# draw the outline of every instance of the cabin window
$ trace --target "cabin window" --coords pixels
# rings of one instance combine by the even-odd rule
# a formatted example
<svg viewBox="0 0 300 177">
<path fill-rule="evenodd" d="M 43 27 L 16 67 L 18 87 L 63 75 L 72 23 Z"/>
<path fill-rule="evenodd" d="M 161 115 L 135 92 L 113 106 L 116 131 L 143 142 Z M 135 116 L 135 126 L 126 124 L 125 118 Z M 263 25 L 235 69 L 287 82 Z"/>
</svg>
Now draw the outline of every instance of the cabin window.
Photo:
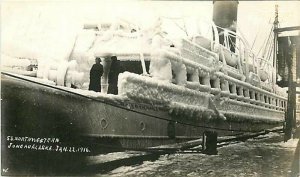
<svg viewBox="0 0 300 177">
<path fill-rule="evenodd" d="M 173 69 L 171 70 L 172 74 L 172 79 L 175 79 L 176 75 Z"/>
<path fill-rule="evenodd" d="M 237 91 L 237 95 L 241 95 L 240 92 L 240 87 L 237 86 L 236 89 Z"/>
<path fill-rule="evenodd" d="M 226 91 L 226 87 L 225 83 L 221 81 L 220 84 L 220 86 L 221 90 Z"/>
<path fill-rule="evenodd" d="M 259 100 L 258 94 L 259 93 L 255 92 L 255 100 Z"/>
<path fill-rule="evenodd" d="M 288 107 L 287 106 L 287 102 L 284 101 L 283 104 L 284 102 L 284 108 Z"/>
<path fill-rule="evenodd" d="M 264 95 L 264 102 L 267 103 L 267 96 Z"/>
<path fill-rule="evenodd" d="M 255 97 L 253 91 L 250 90 L 249 92 L 250 96 L 250 99 L 255 99 Z"/>
<path fill-rule="evenodd" d="M 243 94 L 243 89 L 241 87 L 237 87 L 237 95 L 242 96 Z"/>
<path fill-rule="evenodd" d="M 215 82 L 213 81 L 216 81 L 211 79 L 210 82 L 211 88 L 217 88 L 215 86 Z"/>
<path fill-rule="evenodd" d="M 199 76 L 199 81 L 201 85 L 205 85 L 204 81 L 204 77 Z"/>
<path fill-rule="evenodd" d="M 191 81 L 190 82 L 192 81 L 192 74 L 188 73 L 187 74 L 187 81 Z"/>
<path fill-rule="evenodd" d="M 124 72 L 125 71 L 131 72 L 132 73 L 141 74 L 143 73 L 142 64 L 141 66 L 141 61 L 135 61 L 128 60 L 124 61 L 119 61 L 119 65 L 115 66 L 111 66 L 111 70 L 115 70 L 117 69 L 113 67 L 118 67 L 120 71 L 120 73 Z M 150 62 L 151 61 L 145 61 L 146 71 L 149 72 Z"/>
<path fill-rule="evenodd" d="M 240 92 L 239 94 L 240 87 L 237 86 L 236 88 L 237 92 L 237 95 L 240 95 Z"/>
<path fill-rule="evenodd" d="M 176 84 L 176 74 L 172 68 L 171 72 L 172 70 L 172 83 Z"/>
<path fill-rule="evenodd" d="M 244 88 L 243 91 L 244 98 L 245 97 L 249 97 L 249 94 L 248 89 Z"/>
<path fill-rule="evenodd" d="M 230 93 L 234 93 L 234 87 L 233 89 L 234 85 L 233 84 L 229 84 L 229 89 Z"/>
<path fill-rule="evenodd" d="M 210 80 L 209 76 L 205 75 L 207 76 L 199 76 L 199 81 L 201 85 L 203 85 L 210 86 L 211 82 L 210 84 Z"/>
<path fill-rule="evenodd" d="M 286 108 L 286 102 L 284 100 L 283 104 L 284 102 L 284 108 Z"/>
</svg>

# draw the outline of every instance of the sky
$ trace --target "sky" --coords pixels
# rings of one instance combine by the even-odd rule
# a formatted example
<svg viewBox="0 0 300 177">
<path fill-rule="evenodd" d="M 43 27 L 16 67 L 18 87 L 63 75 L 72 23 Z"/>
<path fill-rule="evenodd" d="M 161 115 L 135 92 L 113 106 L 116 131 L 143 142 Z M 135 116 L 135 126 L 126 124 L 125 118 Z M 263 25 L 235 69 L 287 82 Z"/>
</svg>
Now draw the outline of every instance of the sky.
<svg viewBox="0 0 300 177">
<path fill-rule="evenodd" d="M 1 53 L 13 55 L 47 59 L 48 58 L 64 58 L 74 43 L 76 35 L 81 30 L 84 23 L 97 22 L 110 22 L 117 18 L 125 19 L 136 23 L 145 28 L 151 26 L 159 16 L 168 19 L 177 19 L 178 24 L 181 18 L 185 19 L 188 24 L 188 19 L 201 19 L 207 21 L 212 20 L 212 15 L 213 1 L 129 1 L 113 0 L 109 1 L 75 0 L 54 0 L 50 1 L 46 0 L 34 0 L 4 1 L 1 2 Z M 270 31 L 274 17 L 275 4 L 279 4 L 279 19 L 281 27 L 296 26 L 300 26 L 300 1 L 240 1 L 238 7 L 238 27 L 243 33 L 251 46 L 255 40 L 254 51 L 258 51 Z"/>
</svg>

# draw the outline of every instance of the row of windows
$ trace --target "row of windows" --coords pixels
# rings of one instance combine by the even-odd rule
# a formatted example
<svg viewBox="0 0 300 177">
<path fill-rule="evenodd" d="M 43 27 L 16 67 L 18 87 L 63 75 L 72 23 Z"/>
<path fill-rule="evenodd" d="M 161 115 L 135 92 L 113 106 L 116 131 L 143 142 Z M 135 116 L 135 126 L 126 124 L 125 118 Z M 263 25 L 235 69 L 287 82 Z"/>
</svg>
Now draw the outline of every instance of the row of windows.
<svg viewBox="0 0 300 177">
<path fill-rule="evenodd" d="M 223 81 L 220 81 L 220 79 L 212 79 L 208 77 L 204 77 L 198 76 L 198 77 L 193 74 L 189 73 L 187 73 L 187 81 L 192 82 L 198 82 L 199 77 L 199 81 L 201 85 L 211 86 L 209 87 L 214 88 L 220 89 L 223 91 L 227 91 L 231 94 L 233 94 L 247 98 L 249 98 L 252 100 L 256 100 L 257 102 L 255 103 L 250 101 L 251 104 L 255 104 L 264 103 L 270 105 L 265 107 L 269 107 L 273 109 L 278 109 L 278 107 L 280 107 L 279 109 L 285 109 L 287 105 L 286 106 L 286 101 L 282 100 L 278 98 L 274 98 L 271 96 L 262 94 L 258 92 L 237 85 L 232 83 L 228 83 L 228 84 Z M 175 75 L 173 69 L 172 71 L 173 79 L 174 79 L 176 75 Z"/>
<path fill-rule="evenodd" d="M 286 106 L 287 106 L 285 101 L 277 98 L 273 98 L 270 96 L 266 96 L 268 95 L 261 94 L 252 90 L 247 89 L 240 86 L 236 86 L 235 84 L 229 83 L 227 87 L 224 82 L 220 82 L 220 80 L 209 79 L 209 86 L 212 88 L 218 88 L 224 91 L 228 91 L 232 94 L 236 94 L 236 95 L 245 97 L 268 104 L 276 106 L 282 108 L 286 108 Z M 199 77 L 200 84 L 203 85 L 208 85 L 207 78 L 201 77 Z"/>
</svg>

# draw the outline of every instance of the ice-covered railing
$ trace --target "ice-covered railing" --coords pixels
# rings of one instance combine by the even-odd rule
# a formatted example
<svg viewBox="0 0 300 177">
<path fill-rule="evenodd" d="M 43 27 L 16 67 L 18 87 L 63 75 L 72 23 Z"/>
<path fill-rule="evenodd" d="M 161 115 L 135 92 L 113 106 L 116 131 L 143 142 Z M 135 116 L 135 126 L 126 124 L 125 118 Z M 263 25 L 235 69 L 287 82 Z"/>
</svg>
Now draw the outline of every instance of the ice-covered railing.
<svg viewBox="0 0 300 177">
<path fill-rule="evenodd" d="M 254 87 L 247 83 L 239 81 L 241 85 L 237 89 L 235 94 L 230 93 L 229 97 L 223 94 L 212 94 L 213 89 L 209 85 L 207 91 L 194 89 L 195 90 L 182 86 L 175 85 L 168 82 L 131 73 L 125 72 L 120 75 L 118 86 L 120 95 L 138 102 L 152 104 L 163 104 L 170 107 L 169 114 L 182 115 L 189 117 L 206 118 L 211 116 L 215 117 L 216 113 L 213 108 L 210 102 L 211 99 L 221 101 L 217 104 L 226 104 L 229 110 L 221 110 L 221 112 L 231 117 L 234 121 L 243 120 L 238 116 L 247 117 L 251 117 L 250 114 L 252 115 L 253 121 L 259 120 L 259 118 L 263 118 L 265 120 L 281 120 L 280 118 L 286 105 L 285 98 L 280 98 L 276 95 Z M 237 113 L 243 109 L 245 113 Z M 235 99 L 231 97 L 231 94 L 235 95 Z M 269 117 L 274 114 L 275 116 L 271 118 Z M 250 88 L 246 87 L 250 85 Z"/>
<path fill-rule="evenodd" d="M 117 56 L 119 60 L 129 61 L 128 60 L 134 61 L 138 61 L 142 59 L 146 60 L 150 60 L 150 51 L 149 51 L 151 43 L 150 43 L 148 31 L 146 29 L 142 29 L 138 26 L 129 22 L 120 19 L 111 23 L 108 29 L 96 31 L 96 40 L 95 40 L 91 50 L 93 51 L 95 56 L 103 56 L 107 53 L 109 53 Z M 97 28 L 101 29 L 101 25 Z"/>
<path fill-rule="evenodd" d="M 269 82 L 267 83 L 274 82 L 270 80 L 272 73 L 267 72 L 274 69 L 269 64 L 266 69 L 266 65 L 262 65 L 262 60 L 255 55 L 252 50 L 246 39 L 243 37 L 242 33 L 238 34 L 235 32 L 216 26 L 216 28 L 221 29 L 222 33 L 218 35 L 223 35 L 224 40 L 220 47 L 217 47 L 216 52 L 220 54 L 220 59 L 222 60 L 222 54 L 226 60 L 225 60 L 221 61 L 229 66 L 237 68 L 238 73 L 245 76 L 246 81 L 254 85 L 259 86 L 261 82 Z M 270 90 L 267 85 L 273 86 L 273 84 L 262 83 L 262 85 L 268 90 Z M 234 47 L 235 52 L 229 51 Z M 274 90 L 272 87 L 270 91 Z M 234 39 L 236 41 L 231 41 Z M 229 67 L 227 66 L 227 68 L 231 68 Z"/>
<path fill-rule="evenodd" d="M 216 59 L 218 59 L 218 54 L 205 48 L 190 40 L 183 38 L 181 40 L 181 45 L 182 49 L 190 51 L 194 53 L 197 53 L 202 56 L 207 58 L 212 57 Z"/>
<path fill-rule="evenodd" d="M 218 58 L 217 54 L 211 52 L 207 52 L 212 58 L 203 58 L 208 61 L 204 63 L 197 60 L 200 57 L 196 54 L 192 55 L 187 55 L 183 58 L 181 51 L 183 47 L 187 48 L 191 48 L 195 46 L 202 49 L 201 51 L 207 51 L 204 49 L 187 40 L 182 40 L 184 45 L 175 45 L 175 49 L 171 48 L 173 47 L 157 50 L 155 56 L 159 58 L 160 65 L 156 65 L 157 69 L 153 71 L 159 73 L 150 73 L 154 79 L 163 80 L 166 84 L 172 82 L 178 85 L 186 87 L 186 88 L 216 95 L 221 94 L 222 97 L 248 103 L 250 104 L 257 105 L 270 109 L 279 110 L 284 110 L 286 98 L 264 90 L 260 87 L 254 86 L 249 83 L 236 79 L 227 75 L 223 72 L 221 72 L 217 58 Z M 172 78 L 170 80 L 170 74 L 165 74 L 169 72 L 173 74 Z M 156 61 L 157 58 L 153 57 L 151 62 Z M 135 95 L 131 97 L 140 97 Z"/>
<path fill-rule="evenodd" d="M 173 115 L 181 115 L 183 114 L 190 117 L 195 117 L 203 119 L 208 119 L 216 117 L 215 112 L 209 108 L 210 103 L 209 100 L 210 98 L 209 93 L 200 92 L 176 85 L 159 80 L 142 76 L 127 72 L 120 74 L 118 83 L 119 93 L 122 97 L 127 97 L 140 103 L 145 103 L 157 105 L 166 105 L 169 109 L 169 113 Z"/>
<path fill-rule="evenodd" d="M 239 47 L 236 46 L 236 57 L 238 68 L 231 67 L 227 65 L 226 55 L 226 51 L 223 51 L 224 47 L 215 47 L 215 51 L 219 51 L 219 53 L 215 53 L 204 48 L 187 39 L 182 40 L 174 46 L 179 51 L 173 52 L 175 50 L 166 49 L 161 51 L 160 57 L 170 61 L 170 64 L 166 61 L 168 70 L 164 69 L 164 73 L 171 70 L 175 77 L 172 78 L 173 83 L 185 86 L 189 88 L 204 91 L 210 90 L 214 94 L 222 93 L 224 96 L 230 94 L 233 99 L 238 98 L 241 100 L 254 104 L 259 104 L 268 107 L 273 107 L 276 109 L 280 109 L 280 104 L 275 102 L 286 101 L 286 95 L 282 89 L 270 87 L 270 84 L 261 82 L 259 77 L 260 73 L 259 66 L 257 62 L 257 59 L 249 49 L 249 47 L 245 41 L 236 34 L 234 34 L 239 42 Z M 243 81 L 244 73 L 247 74 L 247 78 L 248 83 Z M 234 32 L 228 32 L 227 37 L 228 38 L 230 34 Z M 275 106 L 269 106 L 269 104 L 273 104 Z M 261 98 L 263 97 L 267 97 L 267 99 Z M 221 63 L 218 60 L 220 57 Z M 171 80 L 168 77 L 167 80 Z"/>
<path fill-rule="evenodd" d="M 148 100 L 160 100 L 160 102 L 176 102 L 201 106 L 207 106 L 208 104 L 207 93 L 199 92 L 169 83 L 162 81 L 155 80 L 155 79 L 137 75 L 129 72 L 124 73 L 120 74 L 119 79 L 119 83 L 118 83 L 120 95 L 132 97 L 138 96 L 134 99 L 140 98 L 142 102 Z"/>
<path fill-rule="evenodd" d="M 48 60 L 44 60 L 39 62 L 39 67 L 37 71 L 37 78 L 46 79 L 54 82 L 59 86 L 65 86 L 69 87 L 73 86 L 78 87 L 82 86 L 84 73 L 79 71 L 77 68 L 78 68 L 78 64 L 75 60 L 67 61 L 60 61 L 60 62 Z"/>
<path fill-rule="evenodd" d="M 24 75 L 32 76 L 36 76 L 37 70 L 37 59 L 20 57 L 10 56 L 6 54 L 1 53 L 1 71 L 5 71 L 19 74 Z"/>
</svg>

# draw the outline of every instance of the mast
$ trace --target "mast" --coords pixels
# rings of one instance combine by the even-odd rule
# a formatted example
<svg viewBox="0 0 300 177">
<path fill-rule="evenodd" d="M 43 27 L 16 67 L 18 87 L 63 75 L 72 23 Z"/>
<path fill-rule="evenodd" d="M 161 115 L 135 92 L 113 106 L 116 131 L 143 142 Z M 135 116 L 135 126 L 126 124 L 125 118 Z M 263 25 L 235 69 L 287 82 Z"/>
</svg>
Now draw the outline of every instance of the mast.
<svg viewBox="0 0 300 177">
<path fill-rule="evenodd" d="M 272 78 L 273 82 L 273 90 L 275 90 L 275 87 L 277 79 L 277 56 L 278 44 L 277 40 L 278 42 L 278 33 L 277 31 L 279 22 L 278 19 L 278 6 L 276 3 L 275 8 L 275 19 L 273 24 L 274 26 L 274 42 L 273 59 L 273 80 Z"/>
</svg>

